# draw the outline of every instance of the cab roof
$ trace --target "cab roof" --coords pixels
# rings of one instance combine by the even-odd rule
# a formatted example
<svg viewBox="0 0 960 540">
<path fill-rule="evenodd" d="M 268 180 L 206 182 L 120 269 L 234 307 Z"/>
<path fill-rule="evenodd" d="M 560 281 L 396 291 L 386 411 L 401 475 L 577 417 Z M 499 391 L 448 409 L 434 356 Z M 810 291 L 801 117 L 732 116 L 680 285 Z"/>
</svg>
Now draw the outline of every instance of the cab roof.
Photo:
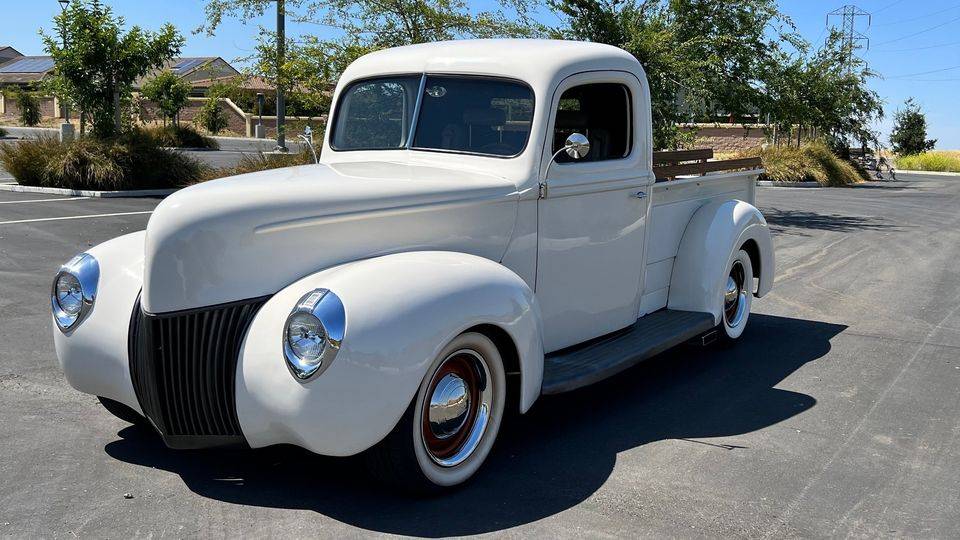
<svg viewBox="0 0 960 540">
<path fill-rule="evenodd" d="M 547 87 L 572 74 L 585 71 L 608 70 L 630 71 L 643 78 L 643 71 L 639 63 L 632 55 L 617 47 L 597 43 L 559 40 L 524 39 L 479 39 L 436 42 L 387 49 L 367 54 L 351 64 L 341 78 L 341 84 L 355 80 L 380 75 L 407 73 L 452 73 L 509 77 L 525 81 L 536 89 Z"/>
</svg>

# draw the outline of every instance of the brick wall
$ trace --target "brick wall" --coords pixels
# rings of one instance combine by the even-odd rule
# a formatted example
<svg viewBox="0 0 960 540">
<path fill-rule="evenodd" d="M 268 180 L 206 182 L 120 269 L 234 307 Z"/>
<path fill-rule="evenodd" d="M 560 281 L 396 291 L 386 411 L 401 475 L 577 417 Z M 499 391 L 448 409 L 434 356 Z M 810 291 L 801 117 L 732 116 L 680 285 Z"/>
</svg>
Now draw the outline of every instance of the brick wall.
<svg viewBox="0 0 960 540">
<path fill-rule="evenodd" d="M 247 136 L 247 123 L 246 116 L 228 100 L 221 99 L 220 106 L 228 121 L 227 131 L 235 135 Z M 186 124 L 192 124 L 207 99 L 201 98 L 189 98 L 188 103 L 180 113 L 180 122 Z M 156 105 L 148 100 L 139 100 L 139 114 L 142 122 L 161 122 L 162 118 Z"/>
<path fill-rule="evenodd" d="M 17 123 L 15 122 L 19 122 L 20 110 L 14 97 L 8 96 L 4 96 L 4 111 L 0 116 L 0 121 Z M 54 118 L 60 116 L 55 106 L 55 101 L 53 97 L 40 97 L 40 110 L 42 118 Z"/>
<path fill-rule="evenodd" d="M 697 131 L 695 147 L 700 148 L 713 148 L 716 153 L 734 153 L 758 147 L 766 142 L 764 126 L 753 126 L 746 128 L 739 125 L 727 125 L 704 124 L 696 126 Z"/>
</svg>

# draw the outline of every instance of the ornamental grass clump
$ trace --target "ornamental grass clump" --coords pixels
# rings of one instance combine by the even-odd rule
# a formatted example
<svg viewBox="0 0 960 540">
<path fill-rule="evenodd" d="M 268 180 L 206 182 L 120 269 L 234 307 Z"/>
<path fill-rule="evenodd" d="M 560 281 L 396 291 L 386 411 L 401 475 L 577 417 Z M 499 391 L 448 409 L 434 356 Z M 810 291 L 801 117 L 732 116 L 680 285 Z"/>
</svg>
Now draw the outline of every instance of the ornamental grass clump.
<svg viewBox="0 0 960 540">
<path fill-rule="evenodd" d="M 142 136 L 151 138 L 158 145 L 162 147 L 175 148 L 188 148 L 219 149 L 219 144 L 213 139 L 202 134 L 193 127 L 188 125 L 183 125 L 171 124 L 171 125 L 142 128 L 138 130 Z"/>
<path fill-rule="evenodd" d="M 88 136 L 65 144 L 54 138 L 47 138 L 15 144 L 9 143 L 0 145 L 0 164 L 22 185 L 90 190 L 119 190 L 176 188 L 191 184 L 208 174 L 208 168 L 196 160 L 177 151 L 161 147 L 153 139 L 137 131 L 114 138 L 103 140 Z"/>
<path fill-rule="evenodd" d="M 898 157 L 895 162 L 898 169 L 909 170 L 939 172 L 960 172 L 960 152 L 956 151 L 936 151 Z"/>
<path fill-rule="evenodd" d="M 827 145 L 820 142 L 813 142 L 800 147 L 778 147 L 772 146 L 747 152 L 746 155 L 761 157 L 765 171 L 760 179 L 776 182 L 801 182 L 814 181 L 824 186 L 841 186 L 859 183 L 867 179 L 865 171 L 860 170 L 853 164 L 836 156 Z"/>
</svg>

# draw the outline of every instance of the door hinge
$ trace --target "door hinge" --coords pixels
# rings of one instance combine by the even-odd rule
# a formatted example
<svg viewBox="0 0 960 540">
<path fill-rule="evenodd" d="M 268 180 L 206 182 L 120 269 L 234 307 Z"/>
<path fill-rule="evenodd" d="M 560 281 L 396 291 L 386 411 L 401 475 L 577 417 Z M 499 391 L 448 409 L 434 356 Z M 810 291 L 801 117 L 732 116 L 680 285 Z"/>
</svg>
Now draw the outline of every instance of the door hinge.
<svg viewBox="0 0 960 540">
<path fill-rule="evenodd" d="M 548 185 L 544 182 L 540 183 L 539 184 L 539 198 L 542 199 L 547 197 L 548 189 Z"/>
</svg>

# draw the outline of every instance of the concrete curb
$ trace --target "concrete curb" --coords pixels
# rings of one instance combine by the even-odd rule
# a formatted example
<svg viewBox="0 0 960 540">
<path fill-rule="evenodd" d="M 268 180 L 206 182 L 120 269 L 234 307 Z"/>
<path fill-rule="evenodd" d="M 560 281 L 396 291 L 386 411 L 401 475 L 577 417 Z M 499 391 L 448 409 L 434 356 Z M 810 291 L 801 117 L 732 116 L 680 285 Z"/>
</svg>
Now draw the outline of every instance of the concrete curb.
<svg viewBox="0 0 960 540">
<path fill-rule="evenodd" d="M 785 182 L 763 181 L 757 181 L 757 186 L 770 187 L 784 187 L 807 188 L 816 188 L 823 187 L 817 182 L 810 181 L 800 182 Z"/>
<path fill-rule="evenodd" d="M 129 190 L 111 191 L 81 190 L 77 190 L 62 188 L 56 188 L 29 186 L 23 186 L 16 183 L 0 183 L 0 191 L 30 193 L 35 193 L 82 197 L 105 198 L 127 198 L 150 197 L 164 197 L 174 193 L 178 189 Z"/>
<path fill-rule="evenodd" d="M 956 177 L 960 177 L 960 173 L 954 172 L 923 171 L 915 170 L 900 170 L 896 170 L 896 175 L 919 176 L 937 176 Z"/>
</svg>

